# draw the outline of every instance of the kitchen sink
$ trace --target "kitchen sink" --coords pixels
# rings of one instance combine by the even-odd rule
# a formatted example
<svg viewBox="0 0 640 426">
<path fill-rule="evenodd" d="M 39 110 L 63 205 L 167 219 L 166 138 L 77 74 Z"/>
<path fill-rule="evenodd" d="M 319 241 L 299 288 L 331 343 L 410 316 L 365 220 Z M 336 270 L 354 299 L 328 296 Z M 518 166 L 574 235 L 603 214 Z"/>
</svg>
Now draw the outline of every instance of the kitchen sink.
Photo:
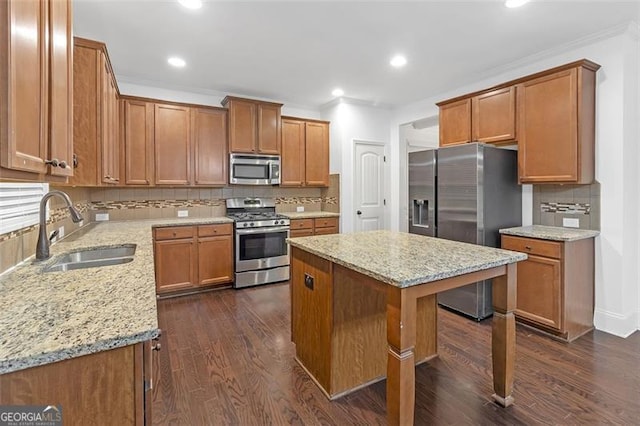
<svg viewBox="0 0 640 426">
<path fill-rule="evenodd" d="M 55 272 L 115 265 L 128 263 L 132 261 L 136 248 L 136 244 L 126 244 L 116 246 L 88 248 L 63 255 L 52 264 L 44 268 L 44 272 Z"/>
</svg>

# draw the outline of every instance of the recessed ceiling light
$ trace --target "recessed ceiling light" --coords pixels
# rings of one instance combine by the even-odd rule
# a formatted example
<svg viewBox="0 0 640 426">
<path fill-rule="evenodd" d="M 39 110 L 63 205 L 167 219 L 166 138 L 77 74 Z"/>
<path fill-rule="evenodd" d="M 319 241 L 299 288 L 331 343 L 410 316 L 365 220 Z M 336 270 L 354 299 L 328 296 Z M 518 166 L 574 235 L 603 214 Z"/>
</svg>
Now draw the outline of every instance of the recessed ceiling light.
<svg viewBox="0 0 640 426">
<path fill-rule="evenodd" d="M 391 59 L 390 64 L 392 66 L 398 68 L 402 67 L 407 64 L 407 60 L 404 56 L 400 55 L 396 55 Z"/>
<path fill-rule="evenodd" d="M 181 68 L 185 66 L 186 64 L 186 62 L 182 59 L 178 57 L 169 57 L 167 61 L 169 64 L 175 67 Z"/>
<path fill-rule="evenodd" d="M 183 6 L 189 9 L 198 9 L 202 7 L 202 1 L 200 0 L 178 0 L 179 3 Z"/>
<path fill-rule="evenodd" d="M 509 8 L 516 8 L 521 6 L 529 2 L 529 0 L 506 0 L 505 2 L 505 6 Z"/>
<path fill-rule="evenodd" d="M 332 95 L 335 97 L 340 97 L 344 95 L 344 91 L 342 89 L 338 88 L 337 88 L 332 91 Z"/>
</svg>

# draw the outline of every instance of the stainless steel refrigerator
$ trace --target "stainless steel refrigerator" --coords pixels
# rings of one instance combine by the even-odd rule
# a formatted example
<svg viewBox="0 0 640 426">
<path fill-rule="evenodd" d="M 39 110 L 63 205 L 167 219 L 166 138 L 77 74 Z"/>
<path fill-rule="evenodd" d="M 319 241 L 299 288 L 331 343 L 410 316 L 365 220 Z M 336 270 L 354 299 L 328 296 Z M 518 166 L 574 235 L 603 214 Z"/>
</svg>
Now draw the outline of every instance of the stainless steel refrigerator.
<svg viewBox="0 0 640 426">
<path fill-rule="evenodd" d="M 435 237 L 436 235 L 436 185 L 437 181 L 436 176 L 437 150 L 427 150 L 409 153 L 408 171 L 409 193 L 409 232 L 412 233 Z"/>
<path fill-rule="evenodd" d="M 410 232 L 487 246 L 496 247 L 500 246 L 499 229 L 521 225 L 521 188 L 517 182 L 517 152 L 477 143 L 439 148 L 437 151 L 435 172 L 431 181 L 435 189 L 435 234 L 426 234 L 416 231 L 416 225 L 410 226 Z M 478 320 L 485 318 L 492 314 L 491 280 L 487 280 L 438 294 L 438 304 Z M 421 206 L 421 191 L 412 190 L 411 163 L 416 153 L 410 153 L 410 205 Z M 415 207 L 410 210 L 411 222 L 416 222 L 415 211 L 421 212 L 419 208 Z M 416 187 L 429 188 L 432 184 L 421 185 L 412 185 Z"/>
</svg>

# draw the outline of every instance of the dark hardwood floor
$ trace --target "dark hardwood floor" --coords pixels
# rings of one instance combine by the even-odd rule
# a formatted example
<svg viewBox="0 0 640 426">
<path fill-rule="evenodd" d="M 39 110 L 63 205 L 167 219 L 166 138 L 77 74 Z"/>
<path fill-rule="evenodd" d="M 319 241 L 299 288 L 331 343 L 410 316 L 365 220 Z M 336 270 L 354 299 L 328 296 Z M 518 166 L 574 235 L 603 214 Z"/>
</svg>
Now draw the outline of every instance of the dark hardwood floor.
<svg viewBox="0 0 640 426">
<path fill-rule="evenodd" d="M 290 340 L 290 316 L 289 287 L 286 283 L 239 290 L 225 290 L 159 301 L 159 322 L 163 332 L 160 356 L 160 380 L 154 391 L 153 424 L 192 425 L 385 425 L 385 381 L 380 382 L 333 402 L 327 399 L 294 360 L 294 347 Z M 491 319 L 477 323 L 440 309 L 439 314 L 439 358 L 416 368 L 416 424 L 477 425 L 521 425 L 544 424 L 575 425 L 607 424 L 640 425 L 640 331 L 625 340 L 596 330 L 569 344 L 556 341 L 518 325 L 514 406 L 504 409 L 491 402 L 492 387 L 490 349 Z"/>
</svg>

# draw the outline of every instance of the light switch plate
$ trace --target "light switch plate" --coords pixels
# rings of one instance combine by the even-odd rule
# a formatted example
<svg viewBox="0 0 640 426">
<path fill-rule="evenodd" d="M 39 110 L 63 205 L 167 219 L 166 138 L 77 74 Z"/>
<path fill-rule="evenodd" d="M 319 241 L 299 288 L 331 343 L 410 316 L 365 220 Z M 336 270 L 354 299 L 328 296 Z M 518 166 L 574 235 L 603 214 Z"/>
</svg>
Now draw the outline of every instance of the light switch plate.
<svg viewBox="0 0 640 426">
<path fill-rule="evenodd" d="M 297 206 L 296 208 L 296 212 L 304 212 L 304 206 Z"/>
<path fill-rule="evenodd" d="M 177 214 L 179 218 L 180 217 L 188 217 L 188 210 L 178 210 Z"/>
<path fill-rule="evenodd" d="M 95 217 L 95 220 L 98 221 L 108 221 L 109 219 L 109 214 L 107 213 L 97 213 Z"/>
<path fill-rule="evenodd" d="M 563 218 L 563 227 L 578 228 L 579 228 L 579 219 L 575 218 Z"/>
</svg>

